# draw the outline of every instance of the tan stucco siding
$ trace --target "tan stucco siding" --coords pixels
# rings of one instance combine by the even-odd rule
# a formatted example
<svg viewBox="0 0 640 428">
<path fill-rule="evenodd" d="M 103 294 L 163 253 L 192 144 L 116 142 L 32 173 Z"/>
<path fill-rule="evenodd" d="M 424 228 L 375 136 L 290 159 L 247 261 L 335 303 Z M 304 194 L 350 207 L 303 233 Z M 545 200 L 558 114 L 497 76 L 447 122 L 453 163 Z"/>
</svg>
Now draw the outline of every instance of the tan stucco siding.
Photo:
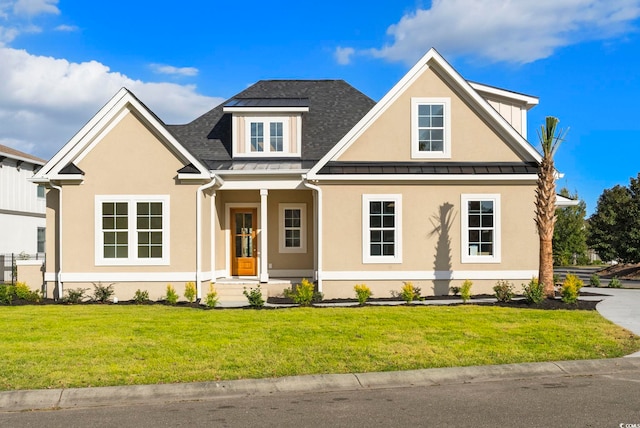
<svg viewBox="0 0 640 428">
<path fill-rule="evenodd" d="M 83 184 L 64 186 L 63 195 L 64 224 L 63 229 L 63 242 L 64 272 L 195 272 L 196 232 L 196 188 L 203 183 L 181 184 L 176 180 L 177 170 L 185 165 L 145 126 L 130 112 L 76 165 L 85 172 Z M 96 266 L 95 231 L 96 208 L 95 195 L 169 195 L 170 256 L 169 265 L 153 266 Z"/>
<path fill-rule="evenodd" d="M 440 184 L 429 185 L 409 184 L 387 185 L 323 185 L 323 271 L 437 271 L 526 270 L 537 269 L 538 243 L 534 220 L 534 184 L 494 185 L 466 183 L 462 184 Z M 462 263 L 461 248 L 461 194 L 499 194 L 501 198 L 501 263 Z M 402 263 L 363 263 L 363 234 L 362 194 L 402 194 Z M 448 244 L 443 246 L 439 231 L 443 223 L 442 211 L 449 212 Z"/>
<path fill-rule="evenodd" d="M 374 123 L 369 126 L 337 160 L 342 161 L 425 161 L 425 159 L 411 159 L 411 97 L 426 97 L 451 98 L 451 159 L 427 159 L 431 161 L 472 161 L 479 162 L 518 161 L 522 160 L 506 142 L 443 80 L 433 68 L 429 68 L 394 101 Z"/>
</svg>

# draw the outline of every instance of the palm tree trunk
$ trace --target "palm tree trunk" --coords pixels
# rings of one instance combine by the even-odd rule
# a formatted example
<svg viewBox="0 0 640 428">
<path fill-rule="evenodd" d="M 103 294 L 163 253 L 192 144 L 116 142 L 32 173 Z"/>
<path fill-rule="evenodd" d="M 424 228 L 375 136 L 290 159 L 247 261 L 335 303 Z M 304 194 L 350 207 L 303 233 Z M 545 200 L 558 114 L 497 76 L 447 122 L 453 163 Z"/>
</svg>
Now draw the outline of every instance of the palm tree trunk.
<svg viewBox="0 0 640 428">
<path fill-rule="evenodd" d="M 554 228 L 556 219 L 555 212 L 556 204 L 555 181 L 555 169 L 553 159 L 546 157 L 543 159 L 538 172 L 539 178 L 536 193 L 536 220 L 540 242 L 539 269 L 539 280 L 544 286 L 545 295 L 548 297 L 554 297 L 553 263 L 553 253 L 552 244 Z"/>
</svg>

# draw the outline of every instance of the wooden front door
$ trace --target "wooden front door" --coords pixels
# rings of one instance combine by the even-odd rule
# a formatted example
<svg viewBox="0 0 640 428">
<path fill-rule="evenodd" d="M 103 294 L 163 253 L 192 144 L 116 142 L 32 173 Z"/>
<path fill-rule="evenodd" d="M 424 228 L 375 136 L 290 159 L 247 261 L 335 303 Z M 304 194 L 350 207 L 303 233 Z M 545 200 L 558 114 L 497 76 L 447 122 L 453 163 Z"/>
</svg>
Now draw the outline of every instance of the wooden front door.
<svg viewBox="0 0 640 428">
<path fill-rule="evenodd" d="M 231 209 L 231 254 L 232 276 L 253 276 L 257 275 L 257 235 L 256 231 L 257 223 L 257 209 L 248 208 L 246 209 L 239 208 L 235 209 Z"/>
</svg>

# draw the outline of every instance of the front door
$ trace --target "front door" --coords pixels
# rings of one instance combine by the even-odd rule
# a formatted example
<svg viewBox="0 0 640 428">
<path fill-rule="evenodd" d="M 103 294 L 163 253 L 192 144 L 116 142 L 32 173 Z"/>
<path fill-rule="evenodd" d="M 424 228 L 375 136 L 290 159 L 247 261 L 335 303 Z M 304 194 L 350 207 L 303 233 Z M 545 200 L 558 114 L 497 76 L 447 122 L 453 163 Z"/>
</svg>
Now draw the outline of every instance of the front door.
<svg viewBox="0 0 640 428">
<path fill-rule="evenodd" d="M 257 275 L 257 244 L 256 239 L 257 209 L 248 208 L 246 209 L 238 208 L 236 209 L 231 209 L 231 231 L 232 235 L 231 244 L 231 254 L 232 276 L 253 276 Z"/>
</svg>

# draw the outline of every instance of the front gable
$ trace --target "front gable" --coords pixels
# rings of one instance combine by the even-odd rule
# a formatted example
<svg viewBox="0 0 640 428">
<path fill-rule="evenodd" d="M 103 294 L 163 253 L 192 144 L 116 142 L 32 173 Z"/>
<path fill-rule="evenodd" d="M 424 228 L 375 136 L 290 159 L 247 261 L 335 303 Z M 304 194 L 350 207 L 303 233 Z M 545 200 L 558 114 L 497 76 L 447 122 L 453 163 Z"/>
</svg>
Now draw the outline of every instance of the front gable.
<svg viewBox="0 0 640 428">
<path fill-rule="evenodd" d="M 313 178 L 318 174 L 326 174 L 328 165 L 360 163 L 364 164 L 381 163 L 387 166 L 394 163 L 469 164 L 532 165 L 540 161 L 540 156 L 524 137 L 432 48 L 405 76 L 310 172 L 309 176 Z"/>
<path fill-rule="evenodd" d="M 206 180 L 210 176 L 206 167 L 180 144 L 159 119 L 130 92 L 124 87 L 35 175 L 32 181 L 42 183 L 53 181 L 64 182 L 82 182 L 88 177 L 84 174 L 89 172 L 86 165 L 85 158 L 97 157 L 91 155 L 105 140 L 110 142 L 107 146 L 117 145 L 117 149 L 101 148 L 97 152 L 108 151 L 108 155 L 103 154 L 102 161 L 112 160 L 116 169 L 128 163 L 127 159 L 134 159 L 135 165 L 131 165 L 125 175 L 131 176 L 144 167 L 152 167 L 158 154 L 156 148 L 144 147 L 143 143 L 150 136 L 177 160 L 175 167 L 171 172 L 180 180 Z M 193 166 L 187 173 L 178 173 L 188 166 Z M 103 164 L 101 170 L 106 169 Z"/>
</svg>

